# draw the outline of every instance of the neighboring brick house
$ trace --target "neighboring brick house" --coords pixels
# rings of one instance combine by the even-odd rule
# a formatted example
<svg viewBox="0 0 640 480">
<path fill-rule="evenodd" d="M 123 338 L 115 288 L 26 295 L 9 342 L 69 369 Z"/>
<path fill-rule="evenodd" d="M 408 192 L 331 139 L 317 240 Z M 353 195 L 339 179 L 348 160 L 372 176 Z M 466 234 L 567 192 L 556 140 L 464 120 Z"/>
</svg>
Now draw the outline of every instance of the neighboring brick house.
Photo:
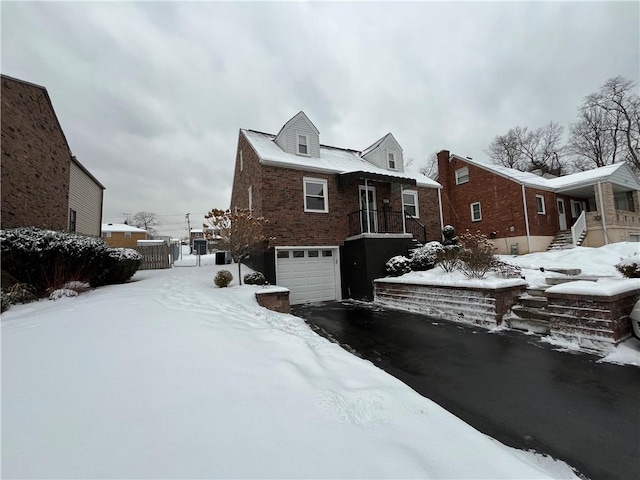
<svg viewBox="0 0 640 480">
<path fill-rule="evenodd" d="M 192 253 L 195 249 L 194 244 L 194 240 L 206 240 L 206 247 L 207 253 L 212 253 L 217 250 L 218 245 L 220 237 L 220 230 L 212 227 L 207 227 L 205 228 L 191 228 L 190 233 L 190 243 Z"/>
<path fill-rule="evenodd" d="M 443 223 L 455 226 L 457 233 L 481 231 L 492 239 L 499 253 L 526 253 L 546 250 L 558 234 L 573 229 L 572 243 L 576 244 L 584 231 L 582 245 L 595 247 L 614 242 L 640 240 L 640 182 L 627 165 L 622 163 L 555 178 L 545 178 L 535 174 L 477 161 L 442 150 L 438 154 L 438 180 L 442 187 Z"/>
<path fill-rule="evenodd" d="M 384 266 L 390 257 L 400 254 L 406 255 L 416 243 L 440 239 L 441 224 L 439 215 L 438 184 L 425 176 L 412 176 L 404 172 L 402 148 L 390 133 L 362 151 L 320 145 L 319 131 L 302 111 L 285 124 L 277 135 L 242 129 L 239 133 L 231 208 L 247 208 L 270 221 L 264 233 L 271 241 L 262 255 L 252 257 L 252 266 L 262 271 L 270 282 L 291 288 L 291 303 L 338 299 L 345 297 L 371 299 L 373 295 L 372 279 L 385 275 Z"/>
<path fill-rule="evenodd" d="M 1 116 L 2 181 L 0 228 L 31 226 L 61 230 L 68 230 L 99 237 L 102 217 L 102 207 L 104 186 L 73 156 L 54 110 L 46 88 L 1 74 L 2 111 Z"/>
<path fill-rule="evenodd" d="M 138 240 L 149 240 L 152 238 L 146 230 L 126 224 L 119 224 L 109 223 L 107 224 L 102 224 L 102 238 L 112 247 L 117 247 L 136 248 Z"/>
</svg>

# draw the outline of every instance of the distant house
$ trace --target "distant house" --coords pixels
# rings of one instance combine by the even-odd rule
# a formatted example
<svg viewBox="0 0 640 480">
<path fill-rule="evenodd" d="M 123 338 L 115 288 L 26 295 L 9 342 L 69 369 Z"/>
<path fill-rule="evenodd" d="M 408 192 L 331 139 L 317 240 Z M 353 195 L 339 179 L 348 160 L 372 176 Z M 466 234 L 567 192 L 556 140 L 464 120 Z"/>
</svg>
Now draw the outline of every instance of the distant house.
<svg viewBox="0 0 640 480">
<path fill-rule="evenodd" d="M 190 229 L 190 245 L 193 252 L 194 248 L 194 240 L 206 240 L 206 246 L 207 253 L 211 253 L 217 250 L 219 242 L 220 234 L 219 230 L 212 227 L 207 227 L 202 229 L 194 228 Z"/>
<path fill-rule="evenodd" d="M 106 224 L 102 224 L 102 238 L 112 247 L 117 247 L 136 248 L 138 240 L 151 240 L 151 237 L 147 231 L 136 227 L 125 224 L 117 224 L 110 223 Z"/>
<path fill-rule="evenodd" d="M 263 252 L 251 258 L 252 266 L 264 273 L 268 281 L 291 289 L 291 304 L 313 301 L 353 298 L 373 299 L 372 279 L 385 275 L 385 264 L 390 257 L 400 254 L 405 255 L 419 243 L 440 239 L 440 222 L 437 183 L 425 176 L 415 176 L 404 172 L 403 149 L 390 132 L 363 150 L 340 148 L 321 144 L 319 131 L 304 112 L 298 112 L 275 135 L 242 128 L 239 133 L 231 204 L 231 208 L 249 209 L 256 215 L 265 217 L 269 222 L 263 233 L 271 240 Z"/>
<path fill-rule="evenodd" d="M 55 112 L 46 88 L 1 74 L 2 113 L 1 119 L 2 171 L 1 215 L 0 220 L 1 228 L 12 228 L 24 226 L 32 226 L 57 230 L 66 230 L 96 236 L 100 235 L 104 186 L 73 156 Z"/>
<path fill-rule="evenodd" d="M 459 156 L 444 150 L 438 153 L 438 180 L 442 187 L 443 223 L 453 225 L 459 233 L 480 231 L 490 237 L 500 253 L 524 253 L 544 251 L 552 245 L 561 245 L 560 238 L 566 237 L 566 246 L 581 245 L 595 247 L 622 241 L 640 241 L 640 182 L 626 163 L 619 163 L 587 171 L 554 178 L 545 178 L 535 174 L 486 163 Z"/>
</svg>

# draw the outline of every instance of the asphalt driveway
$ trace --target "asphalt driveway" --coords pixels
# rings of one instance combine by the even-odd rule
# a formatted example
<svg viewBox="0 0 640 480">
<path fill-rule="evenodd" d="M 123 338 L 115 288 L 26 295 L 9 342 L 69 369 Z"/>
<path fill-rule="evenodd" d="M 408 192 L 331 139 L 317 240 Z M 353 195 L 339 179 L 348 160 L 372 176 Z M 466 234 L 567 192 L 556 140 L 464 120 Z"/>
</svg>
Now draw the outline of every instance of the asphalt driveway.
<svg viewBox="0 0 640 480">
<path fill-rule="evenodd" d="M 589 479 L 640 479 L 640 368 L 597 363 L 598 358 L 591 355 L 560 352 L 540 341 L 540 337 L 509 331 L 490 333 L 486 330 L 410 313 L 384 309 L 358 302 L 330 302 L 295 306 L 292 313 L 303 318 L 321 334 L 330 338 L 393 375 L 477 429 L 506 444 L 521 449 L 532 449 L 566 461 Z"/>
</svg>

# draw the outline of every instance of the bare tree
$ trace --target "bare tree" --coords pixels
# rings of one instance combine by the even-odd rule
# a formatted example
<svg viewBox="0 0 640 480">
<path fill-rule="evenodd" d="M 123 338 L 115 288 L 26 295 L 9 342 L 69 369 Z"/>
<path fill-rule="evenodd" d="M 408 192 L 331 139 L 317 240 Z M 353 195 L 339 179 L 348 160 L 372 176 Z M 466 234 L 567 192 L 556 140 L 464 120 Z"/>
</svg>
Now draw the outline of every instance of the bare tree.
<svg viewBox="0 0 640 480">
<path fill-rule="evenodd" d="M 640 99 L 637 93 L 635 83 L 620 76 L 609 78 L 598 91 L 586 97 L 579 109 L 578 121 L 571 126 L 571 136 L 569 142 L 569 148 L 577 168 L 583 170 L 615 163 L 621 161 L 627 161 L 636 171 L 640 171 Z"/>
<path fill-rule="evenodd" d="M 432 179 L 436 178 L 438 174 L 438 165 L 437 152 L 432 152 L 428 157 L 426 162 L 419 170 L 420 173 Z"/>
<path fill-rule="evenodd" d="M 203 224 L 206 233 L 208 226 L 214 227 L 214 231 L 217 231 L 220 237 L 219 241 L 219 245 L 230 252 L 232 259 L 238 264 L 238 278 L 239 284 L 242 284 L 241 270 L 241 263 L 253 253 L 262 250 L 268 240 L 263 233 L 263 228 L 269 222 L 263 217 L 254 217 L 248 209 L 223 210 L 214 208 L 205 215 L 208 224 Z"/>
<path fill-rule="evenodd" d="M 506 134 L 496 136 L 489 146 L 486 152 L 491 159 L 497 164 L 523 171 L 529 171 L 540 170 L 542 174 L 562 175 L 564 168 L 562 156 L 565 148 L 561 145 L 563 127 L 556 122 L 551 122 L 545 126 L 531 130 L 526 127 L 516 127 L 509 130 Z"/>
<path fill-rule="evenodd" d="M 144 211 L 140 211 L 135 214 L 131 220 L 130 224 L 134 226 L 145 230 L 154 236 L 157 233 L 155 227 L 159 225 L 159 222 L 156 214 L 151 212 Z"/>
</svg>

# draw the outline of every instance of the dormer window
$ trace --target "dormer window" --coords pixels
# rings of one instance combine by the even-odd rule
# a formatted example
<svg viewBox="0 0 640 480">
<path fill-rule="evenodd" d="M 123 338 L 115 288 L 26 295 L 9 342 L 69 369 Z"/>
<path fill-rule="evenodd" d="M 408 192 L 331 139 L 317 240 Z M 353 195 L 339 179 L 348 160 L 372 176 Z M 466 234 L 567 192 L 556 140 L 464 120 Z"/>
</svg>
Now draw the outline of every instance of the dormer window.
<svg viewBox="0 0 640 480">
<path fill-rule="evenodd" d="M 302 155 L 308 156 L 309 154 L 309 139 L 307 135 L 302 134 L 298 134 L 297 137 L 297 154 Z"/>
<path fill-rule="evenodd" d="M 394 170 L 396 169 L 396 164 L 395 157 L 394 153 L 389 152 L 388 155 L 388 168 Z"/>
</svg>

